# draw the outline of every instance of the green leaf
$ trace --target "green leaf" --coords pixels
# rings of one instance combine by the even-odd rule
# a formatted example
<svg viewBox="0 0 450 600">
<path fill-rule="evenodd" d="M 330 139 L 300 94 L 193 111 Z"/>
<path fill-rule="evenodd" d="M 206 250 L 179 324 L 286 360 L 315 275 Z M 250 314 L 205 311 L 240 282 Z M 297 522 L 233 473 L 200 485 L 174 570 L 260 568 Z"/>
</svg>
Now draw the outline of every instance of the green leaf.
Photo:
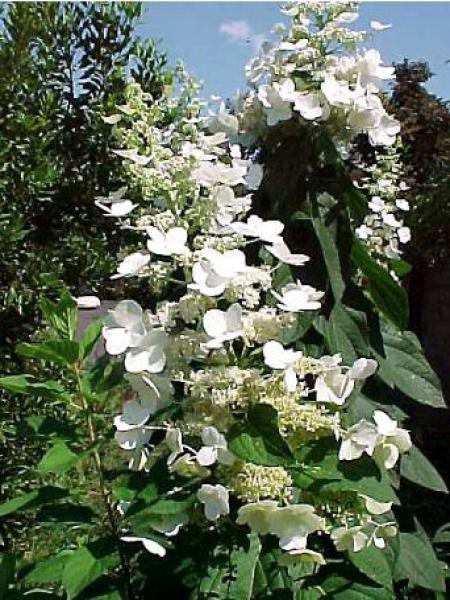
<svg viewBox="0 0 450 600">
<path fill-rule="evenodd" d="M 253 533 L 248 535 L 248 548 L 245 549 L 241 547 L 233 550 L 231 554 L 231 562 L 236 570 L 235 580 L 231 583 L 227 597 L 231 600 L 250 600 L 253 596 L 253 587 L 255 575 L 255 571 L 261 549 L 261 544 L 257 535 Z"/>
<path fill-rule="evenodd" d="M 115 567 L 119 561 L 115 548 L 114 541 L 110 538 L 91 543 L 84 547 L 78 549 L 69 556 L 65 564 L 62 576 L 62 585 L 68 596 L 68 600 L 72 600 L 76 597 L 89 585 L 98 579 L 111 568 Z"/>
<path fill-rule="evenodd" d="M 339 252 L 335 240 L 335 236 L 327 226 L 322 219 L 314 218 L 312 221 L 314 229 L 320 244 L 323 256 L 329 277 L 334 297 L 336 302 L 341 300 L 345 290 L 345 283 L 342 275 L 340 261 Z"/>
<path fill-rule="evenodd" d="M 96 320 L 89 325 L 86 329 L 82 338 L 79 343 L 79 356 L 81 360 L 85 360 L 93 350 L 100 336 L 102 329 L 104 323 L 100 320 Z"/>
<path fill-rule="evenodd" d="M 47 474 L 51 472 L 60 475 L 64 473 L 83 457 L 71 451 L 67 445 L 63 441 L 58 441 L 48 450 L 40 462 L 37 468 L 39 473 L 43 474 Z"/>
<path fill-rule="evenodd" d="M 321 586 L 325 593 L 325 597 L 329 600 L 394 600 L 395 596 L 392 592 L 382 587 L 373 587 L 368 584 L 349 579 L 336 573 L 330 576 L 323 582 Z"/>
<path fill-rule="evenodd" d="M 446 406 L 439 380 L 427 361 L 417 338 L 413 333 L 408 331 L 400 332 L 385 328 L 382 333 L 384 345 L 385 358 L 378 353 L 374 353 L 379 363 L 379 375 L 389 385 L 397 387 L 401 392 L 420 403 L 439 408 L 445 408 Z"/>
<path fill-rule="evenodd" d="M 61 366 L 66 366 L 74 364 L 78 360 L 79 354 L 79 347 L 78 343 L 72 340 L 51 340 L 38 344 L 23 343 L 18 345 L 16 350 L 19 355 L 26 357 L 48 361 Z"/>
<path fill-rule="evenodd" d="M 399 551 L 394 573 L 397 581 L 407 579 L 411 587 L 417 586 L 436 591 L 445 591 L 445 581 L 442 568 L 434 553 L 432 546 L 423 539 L 417 533 L 400 533 L 399 538 Z"/>
<path fill-rule="evenodd" d="M 47 321 L 60 336 L 69 340 L 73 340 L 75 337 L 77 326 L 77 318 L 78 316 L 76 303 L 68 292 L 64 292 L 62 295 L 60 300 L 57 305 L 54 304 L 47 299 L 43 299 L 40 304 L 44 316 Z"/>
<path fill-rule="evenodd" d="M 230 446 L 231 451 L 237 456 L 242 459 L 252 463 L 267 466 L 272 466 L 293 464 L 294 460 L 288 446 L 279 433 L 277 412 L 270 406 L 265 404 L 260 404 L 250 410 L 248 415 L 249 423 L 244 431 L 241 427 L 236 427 L 230 433 L 231 437 Z"/>
<path fill-rule="evenodd" d="M 28 389 L 29 381 L 29 376 L 25 375 L 14 375 L 10 376 L 0 377 L 0 387 L 9 392 L 14 393 L 26 393 Z"/>
<path fill-rule="evenodd" d="M 408 323 L 409 317 L 408 303 L 406 291 L 394 281 L 386 269 L 375 262 L 370 256 L 365 248 L 359 241 L 355 240 L 352 249 L 352 258 L 367 279 L 367 288 L 372 300 L 382 314 L 401 330 L 405 329 Z"/>
<path fill-rule="evenodd" d="M 400 472 L 403 477 L 423 487 L 431 489 L 440 492 L 448 493 L 448 489 L 444 481 L 435 468 L 431 463 L 417 447 L 413 446 L 408 453 L 402 456 L 400 467 Z"/>
<path fill-rule="evenodd" d="M 65 551 L 57 555 L 38 562 L 30 572 L 26 575 L 25 580 L 30 583 L 37 584 L 58 583 L 61 581 L 66 561 L 73 553 Z"/>
<path fill-rule="evenodd" d="M 358 552 L 349 552 L 348 557 L 357 569 L 376 583 L 388 589 L 392 590 L 392 572 L 391 567 L 386 556 L 382 550 L 377 549 L 374 545 L 371 545 Z"/>
<path fill-rule="evenodd" d="M 353 461 L 339 461 L 334 440 L 323 439 L 300 449 L 296 454 L 297 462 L 307 464 L 305 472 L 300 473 L 298 479 L 299 487 L 312 486 L 326 492 L 352 491 L 367 495 L 381 502 L 398 502 L 397 496 L 392 488 L 389 478 L 386 472 L 378 467 L 371 458 L 365 456 Z"/>
<path fill-rule="evenodd" d="M 9 552 L 5 552 L 1 557 L 0 564 L 0 597 L 3 597 L 7 592 L 9 585 L 13 582 L 15 573 L 15 556 Z"/>
<path fill-rule="evenodd" d="M 359 357 L 369 356 L 369 351 L 367 325 L 366 317 L 364 313 L 353 309 L 338 302 L 331 312 L 328 321 L 324 321 L 324 334 L 329 350 L 333 353 L 341 353 L 345 364 L 351 364 Z"/>
<path fill-rule="evenodd" d="M 45 486 L 37 490 L 17 497 L 1 505 L 0 506 L 0 518 L 14 513 L 18 511 L 23 511 L 32 509 L 44 504 L 52 502 L 68 496 L 68 491 L 62 488 L 51 486 Z"/>
<path fill-rule="evenodd" d="M 65 394 L 65 390 L 59 382 L 50 380 L 42 383 L 33 381 L 33 377 L 29 375 L 14 375 L 0 378 L 0 387 L 11 393 L 18 394 L 30 394 L 44 397 Z"/>
</svg>

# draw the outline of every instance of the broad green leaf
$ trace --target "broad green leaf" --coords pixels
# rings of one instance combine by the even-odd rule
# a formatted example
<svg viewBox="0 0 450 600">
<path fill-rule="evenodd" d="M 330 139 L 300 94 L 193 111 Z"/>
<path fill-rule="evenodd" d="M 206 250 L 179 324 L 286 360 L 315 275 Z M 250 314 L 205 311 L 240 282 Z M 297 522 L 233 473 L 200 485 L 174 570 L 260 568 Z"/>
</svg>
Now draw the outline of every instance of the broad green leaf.
<svg viewBox="0 0 450 600">
<path fill-rule="evenodd" d="M 385 357 L 375 353 L 377 359 L 379 363 L 379 374 L 386 383 L 397 388 L 406 395 L 420 403 L 439 408 L 445 408 L 446 406 L 439 380 L 427 361 L 416 336 L 410 331 L 400 332 L 385 328 L 382 333 L 384 345 Z"/>
<path fill-rule="evenodd" d="M 267 404 L 260 403 L 250 409 L 248 413 L 248 418 L 250 425 L 263 435 L 269 448 L 281 456 L 288 458 L 292 457 L 291 451 L 279 431 L 277 411 L 271 406 Z"/>
<path fill-rule="evenodd" d="M 402 457 L 400 465 L 400 472 L 403 477 L 421 486 L 440 492 L 448 493 L 448 489 L 444 481 L 435 468 L 419 449 L 414 445 L 409 452 Z"/>
<path fill-rule="evenodd" d="M 41 505 L 55 501 L 68 496 L 68 491 L 62 488 L 51 486 L 44 486 L 38 490 L 19 496 L 7 502 L 0 505 L 0 517 L 3 517 L 19 511 L 23 511 L 33 509 Z"/>
<path fill-rule="evenodd" d="M 416 533 L 400 533 L 399 538 L 399 551 L 397 560 L 395 566 L 395 578 L 400 581 L 406 579 L 409 583 L 411 587 L 417 586 L 436 591 L 445 591 L 445 582 L 442 568 L 434 553 L 432 546 L 423 539 Z"/>
<path fill-rule="evenodd" d="M 305 447 L 295 454 L 298 462 L 304 462 L 307 466 L 304 473 L 300 473 L 297 482 L 300 487 L 316 487 L 323 491 L 352 491 L 367 495 L 381 502 L 399 502 L 385 471 L 380 469 L 367 455 L 353 461 L 338 461 L 337 448 L 333 440 L 323 439 L 309 447 Z"/>
<path fill-rule="evenodd" d="M 248 548 L 239 548 L 234 550 L 231 554 L 231 562 L 236 570 L 235 579 L 230 585 L 229 592 L 227 597 L 231 600 L 250 600 L 253 596 L 253 587 L 255 575 L 255 571 L 261 548 L 261 544 L 257 535 L 253 533 L 248 535 Z"/>
<path fill-rule="evenodd" d="M 352 257 L 355 263 L 363 273 L 367 279 L 367 288 L 372 300 L 382 314 L 398 328 L 403 331 L 407 326 L 409 318 L 408 303 L 406 291 L 399 285 L 394 280 L 385 268 L 377 264 L 375 260 L 371 258 L 367 251 L 359 241 L 355 240 L 352 250 Z"/>
<path fill-rule="evenodd" d="M 65 394 L 65 391 L 62 385 L 56 381 L 50 380 L 43 382 L 35 382 L 32 376 L 28 375 L 14 375 L 0 378 L 0 387 L 11 393 L 20 394 L 30 394 L 38 396 L 51 396 Z"/>
<path fill-rule="evenodd" d="M 378 549 L 373 545 L 370 545 L 359 552 L 349 552 L 348 557 L 357 569 L 376 583 L 388 589 L 392 590 L 392 570 L 388 560 L 384 552 Z"/>
<path fill-rule="evenodd" d="M 28 388 L 29 382 L 29 376 L 25 375 L 14 375 L 10 376 L 0 377 L 0 388 L 12 393 L 26 393 Z"/>
<path fill-rule="evenodd" d="M 395 600 L 394 593 L 382 587 L 371 586 L 367 584 L 347 579 L 337 574 L 326 579 L 321 586 L 325 593 L 325 597 L 329 600 Z"/>
<path fill-rule="evenodd" d="M 78 360 L 79 354 L 79 347 L 78 343 L 72 340 L 50 340 L 39 344 L 22 343 L 17 346 L 16 350 L 19 355 L 26 357 L 48 361 L 61 366 L 66 366 L 74 364 Z"/>
<path fill-rule="evenodd" d="M 333 353 L 341 353 L 345 364 L 351 365 L 358 357 L 366 357 L 370 355 L 368 342 L 367 323 L 365 314 L 348 307 L 338 302 L 333 308 L 328 320 L 324 322 L 324 333 L 329 350 Z"/>
<path fill-rule="evenodd" d="M 336 241 L 336 223 L 334 220 L 331 225 L 327 225 L 322 218 L 314 218 L 312 221 L 315 232 L 320 244 L 327 271 L 330 281 L 334 298 L 337 303 L 341 300 L 345 290 L 345 283 L 342 275 L 339 252 Z"/>
<path fill-rule="evenodd" d="M 282 464 L 286 465 L 294 463 L 292 455 L 287 445 L 279 433 L 277 413 L 273 408 L 268 405 L 260 404 L 249 412 L 249 423 L 245 429 L 237 427 L 230 432 L 231 436 L 230 449 L 235 455 L 244 460 L 256 464 L 267 466 L 277 466 Z"/>
<path fill-rule="evenodd" d="M 117 566 L 119 559 L 113 540 L 110 538 L 91 543 L 73 552 L 68 558 L 65 564 L 62 576 L 62 585 L 68 596 L 68 600 L 72 600 L 78 596 L 86 587 L 98 579 L 111 568 Z"/>
<path fill-rule="evenodd" d="M 52 472 L 60 475 L 64 473 L 83 457 L 71 451 L 67 445 L 63 441 L 58 441 L 48 450 L 40 462 L 37 468 L 40 474 L 46 474 Z"/>
<path fill-rule="evenodd" d="M 4 596 L 6 593 L 10 584 L 13 582 L 15 573 L 15 565 L 16 563 L 14 555 L 8 552 L 4 552 L 0 559 L 0 598 Z"/>
<path fill-rule="evenodd" d="M 102 330 L 103 324 L 102 320 L 96 320 L 89 325 L 84 332 L 83 336 L 79 343 L 79 354 L 81 360 L 85 360 L 94 349 L 95 345 L 99 338 Z"/>
<path fill-rule="evenodd" d="M 38 562 L 30 572 L 26 575 L 25 580 L 30 583 L 37 584 L 58 583 L 61 581 L 65 563 L 72 553 L 67 551 L 65 551 L 57 555 Z"/>
</svg>

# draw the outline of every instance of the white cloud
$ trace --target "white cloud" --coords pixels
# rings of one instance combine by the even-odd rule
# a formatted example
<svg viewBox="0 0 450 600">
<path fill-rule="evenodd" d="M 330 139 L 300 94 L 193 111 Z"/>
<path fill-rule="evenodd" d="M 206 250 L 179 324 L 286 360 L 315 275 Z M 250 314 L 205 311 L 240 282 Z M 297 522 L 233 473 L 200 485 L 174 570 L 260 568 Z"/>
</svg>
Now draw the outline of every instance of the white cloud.
<svg viewBox="0 0 450 600">
<path fill-rule="evenodd" d="M 255 51 L 259 50 L 262 44 L 267 38 L 266 34 L 254 32 L 246 20 L 239 20 L 235 21 L 227 22 L 221 24 L 218 31 L 227 37 L 229 42 L 236 43 L 246 43 L 251 44 Z"/>
<path fill-rule="evenodd" d="M 251 28 L 247 22 L 243 20 L 237 20 L 239 21 L 234 21 L 222 23 L 219 28 L 219 32 L 227 36 L 230 42 L 240 42 L 249 40 L 252 36 L 252 32 Z"/>
</svg>

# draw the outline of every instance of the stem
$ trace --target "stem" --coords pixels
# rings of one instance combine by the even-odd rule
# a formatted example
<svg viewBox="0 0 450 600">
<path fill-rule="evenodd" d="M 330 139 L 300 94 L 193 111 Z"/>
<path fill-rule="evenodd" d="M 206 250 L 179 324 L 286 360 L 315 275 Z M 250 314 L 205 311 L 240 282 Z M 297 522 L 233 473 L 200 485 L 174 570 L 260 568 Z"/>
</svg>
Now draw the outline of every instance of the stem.
<svg viewBox="0 0 450 600">
<path fill-rule="evenodd" d="M 131 573 L 128 558 L 121 545 L 119 537 L 119 529 L 116 516 L 112 505 L 110 499 L 109 491 L 105 483 L 104 470 L 100 454 L 95 447 L 93 453 L 95 465 L 99 481 L 102 499 L 105 506 L 111 533 L 114 538 L 121 565 L 121 569 L 124 581 L 127 600 L 134 600 L 134 595 L 131 583 Z M 90 441 L 95 446 L 97 441 L 97 437 L 89 405 L 83 393 L 82 388 L 80 369 L 77 364 L 74 368 L 77 383 L 79 400 L 82 408 L 86 416 L 86 422 Z"/>
</svg>

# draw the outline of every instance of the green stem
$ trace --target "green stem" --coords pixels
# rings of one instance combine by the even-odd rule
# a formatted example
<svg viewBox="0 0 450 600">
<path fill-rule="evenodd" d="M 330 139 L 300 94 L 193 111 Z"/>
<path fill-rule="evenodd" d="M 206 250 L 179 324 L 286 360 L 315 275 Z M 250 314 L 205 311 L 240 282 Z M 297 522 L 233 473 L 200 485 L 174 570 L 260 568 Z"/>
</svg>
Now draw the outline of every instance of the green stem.
<svg viewBox="0 0 450 600">
<path fill-rule="evenodd" d="M 93 421 L 91 409 L 83 393 L 80 369 L 77 364 L 74 368 L 78 391 L 78 397 L 82 408 L 85 413 L 89 439 L 94 447 L 93 453 L 94 461 L 100 486 L 100 490 L 103 502 L 105 506 L 111 534 L 114 538 L 121 565 L 121 569 L 125 586 L 127 600 L 134 600 L 134 595 L 131 582 L 131 573 L 128 558 L 120 543 L 119 528 L 116 516 L 110 498 L 110 494 L 105 482 L 104 470 L 101 457 L 96 447 L 97 440 L 97 436 Z"/>
</svg>

